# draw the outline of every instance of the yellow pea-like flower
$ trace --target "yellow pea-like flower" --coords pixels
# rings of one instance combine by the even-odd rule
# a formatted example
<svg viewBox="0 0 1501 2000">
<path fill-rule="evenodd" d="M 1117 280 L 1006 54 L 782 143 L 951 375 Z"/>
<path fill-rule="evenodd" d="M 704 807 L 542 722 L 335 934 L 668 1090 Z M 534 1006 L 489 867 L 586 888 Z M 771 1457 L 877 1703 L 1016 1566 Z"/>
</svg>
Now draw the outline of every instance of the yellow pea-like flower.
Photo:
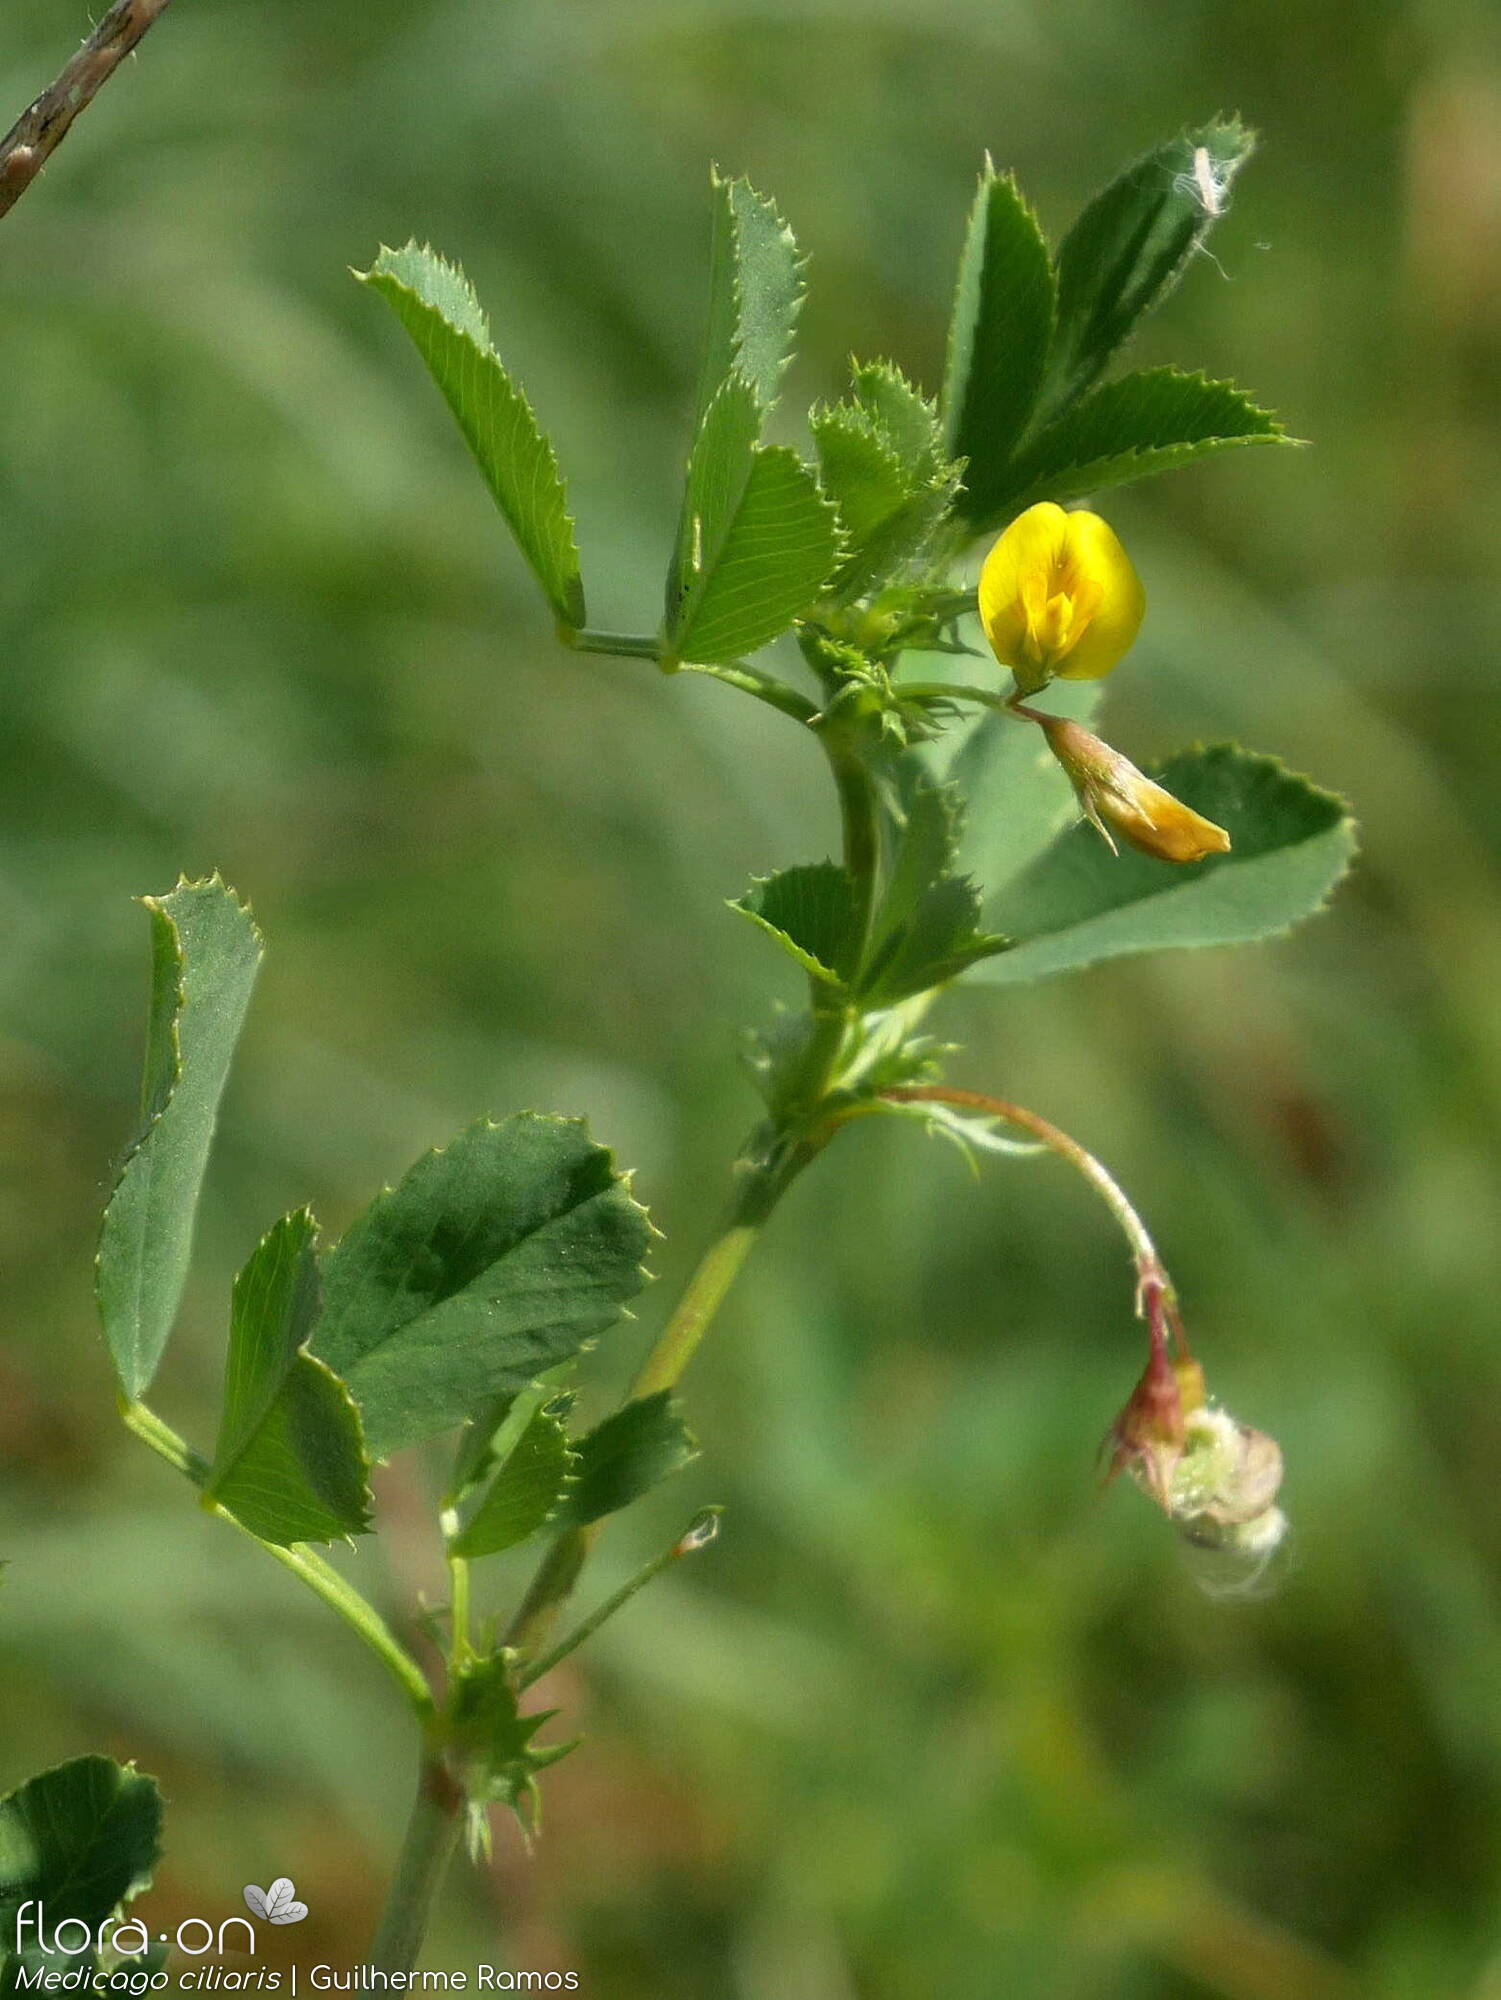
<svg viewBox="0 0 1501 2000">
<path fill-rule="evenodd" d="M 1085 814 L 1114 851 L 1116 834 L 1137 849 L 1162 860 L 1184 864 L 1229 851 L 1232 841 L 1227 831 L 1190 808 L 1136 768 L 1129 760 L 1076 722 L 1024 708 L 1019 712 L 1040 723 L 1051 749 L 1071 781 Z"/>
<path fill-rule="evenodd" d="M 1068 512 L 1053 502 L 1041 502 L 1022 513 L 1000 536 L 986 557 L 979 580 L 979 615 L 988 640 L 1000 663 L 1014 671 L 1021 694 L 1038 691 L 1052 676 L 1090 680 L 1107 674 L 1135 641 L 1145 611 L 1145 596 L 1135 571 L 1113 530 L 1101 517 L 1084 510 Z"/>
</svg>

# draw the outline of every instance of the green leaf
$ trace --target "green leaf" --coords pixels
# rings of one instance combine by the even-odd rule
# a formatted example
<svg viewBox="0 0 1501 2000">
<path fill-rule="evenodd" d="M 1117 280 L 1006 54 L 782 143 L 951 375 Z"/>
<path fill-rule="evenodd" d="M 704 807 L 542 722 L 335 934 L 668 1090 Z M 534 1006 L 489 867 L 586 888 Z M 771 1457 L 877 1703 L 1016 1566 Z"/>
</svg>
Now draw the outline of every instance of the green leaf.
<svg viewBox="0 0 1501 2000">
<path fill-rule="evenodd" d="M 736 372 L 749 384 L 762 411 L 771 409 L 792 350 L 793 334 L 804 291 L 801 262 L 793 234 L 773 204 L 740 178 L 725 180 L 715 171 L 711 178 L 713 212 L 709 320 L 697 407 L 700 422 L 725 382 Z"/>
<path fill-rule="evenodd" d="M 611 1326 L 643 1283 L 651 1226 L 606 1149 L 592 1143 L 582 1122 L 522 1113 L 498 1123 L 480 1123 L 421 1160 L 358 1219 L 324 1264 L 324 1305 L 311 1346 L 347 1383 L 362 1412 L 369 1449 L 377 1457 L 473 1417 L 488 1398 L 524 1389 Z"/>
<path fill-rule="evenodd" d="M 370 272 L 357 274 L 387 300 L 414 341 L 451 410 L 516 541 L 560 622 L 572 628 L 584 624 L 585 606 L 573 523 L 553 447 L 540 430 L 527 397 L 512 383 L 492 345 L 487 319 L 462 271 L 413 241 L 400 250 L 382 248 Z"/>
<path fill-rule="evenodd" d="M 1007 948 L 1009 938 L 980 928 L 981 904 L 978 889 L 966 878 L 951 875 L 932 885 L 920 898 L 908 921 L 890 942 L 885 954 L 872 959 L 859 984 L 859 997 L 867 1007 L 880 1008 L 946 983 L 977 962 Z"/>
<path fill-rule="evenodd" d="M 469 1559 L 499 1552 L 525 1541 L 551 1519 L 572 1480 L 575 1462 L 561 1418 L 553 1409 L 537 1410 L 509 1448 L 498 1447 L 499 1469 L 461 1533 L 450 1543 L 454 1554 Z"/>
<path fill-rule="evenodd" d="M 1087 205 L 1059 248 L 1056 327 L 1040 406 L 1054 412 L 1090 386 L 1142 316 L 1168 294 L 1208 235 L 1228 197 L 1230 183 L 1255 146 L 1254 135 L 1233 118 L 1182 135 L 1150 151 L 1124 171 Z M 1211 205 L 1206 207 L 1201 181 L 1211 189 Z M 1204 156 L 1201 170 L 1195 160 L 1201 148 Z"/>
<path fill-rule="evenodd" d="M 956 860 L 965 817 L 965 799 L 958 785 L 933 783 L 923 772 L 906 785 L 903 803 L 905 819 L 896 846 L 889 878 L 873 928 L 874 947 L 878 950 L 885 936 L 906 924 L 923 895 L 951 870 Z"/>
<path fill-rule="evenodd" d="M 1272 937 L 1320 908 L 1348 866 L 1354 847 L 1354 827 L 1342 802 L 1268 759 L 1227 746 L 1181 753 L 1152 773 L 1176 798 L 1228 829 L 1234 845 L 1229 853 L 1184 866 L 1163 862 L 1129 849 L 1113 856 L 1093 828 L 1081 822 L 1056 840 L 988 905 L 986 915 L 1016 941 L 977 975 L 990 983 L 1011 983 L 1053 976 L 1112 956 L 1168 947 L 1224 945 Z"/>
<path fill-rule="evenodd" d="M 39 1774 L 0 1800 L 0 1953 L 17 1940 L 16 1913 L 28 1900 L 41 1904 L 50 1941 L 57 1926 L 71 1919 L 96 1930 L 120 1905 L 149 1885 L 161 1844 L 162 1802 L 155 1780 L 102 1756 L 84 1756 Z"/>
<path fill-rule="evenodd" d="M 948 775 L 967 803 L 959 836 L 959 862 L 981 883 L 986 898 L 994 897 L 1064 829 L 1079 819 L 1079 806 L 1072 786 L 1037 726 L 993 711 L 977 722 L 948 767 Z M 1103 700 L 1104 683 L 1054 680 L 1032 705 L 1088 723 Z"/>
<path fill-rule="evenodd" d="M 839 556 L 836 513 L 796 454 L 783 447 L 757 447 L 760 413 L 754 390 L 742 376 L 731 376 L 709 406 L 690 461 L 679 549 L 663 635 L 663 661 L 728 662 L 770 641 L 812 604 Z"/>
<path fill-rule="evenodd" d="M 836 987 L 852 972 L 855 949 L 856 904 L 853 884 L 846 870 L 831 860 L 797 867 L 755 881 L 744 896 L 728 905 L 767 932 L 814 977 Z"/>
<path fill-rule="evenodd" d="M 939 450 L 935 411 L 891 368 L 876 366 L 855 370 L 855 402 L 822 407 L 809 417 L 818 450 L 821 486 L 836 505 L 846 553 L 829 587 L 834 596 L 848 601 L 885 582 L 927 543 L 951 504 L 959 474 Z"/>
<path fill-rule="evenodd" d="M 1006 940 L 979 930 L 980 896 L 972 881 L 953 872 L 963 820 L 963 799 L 956 785 L 935 785 L 924 778 L 907 789 L 905 826 L 896 847 L 890 878 L 875 917 L 871 944 L 857 982 L 858 995 L 868 1007 L 881 1007 L 947 982 L 977 959 L 1003 947 Z"/>
<path fill-rule="evenodd" d="M 947 463 L 937 408 L 889 362 L 855 364 L 852 371 L 854 402 L 871 418 L 912 482 L 931 476 Z"/>
<path fill-rule="evenodd" d="M 315 1255 L 316 1223 L 306 1208 L 282 1219 L 265 1237 L 235 1281 L 223 1411 L 208 1494 L 260 1539 L 283 1547 L 297 1541 L 324 1542 L 369 1530 L 371 1500 L 359 1413 L 345 1384 L 305 1346 L 318 1312 L 319 1283 Z"/>
<path fill-rule="evenodd" d="M 560 1516 L 571 1525 L 583 1526 L 621 1510 L 691 1462 L 698 1454 L 698 1445 L 683 1419 L 679 1403 L 668 1390 L 626 1404 L 578 1442 L 578 1476 L 566 1499 Z"/>
<path fill-rule="evenodd" d="M 1169 470 L 1224 450 L 1247 445 L 1291 442 L 1277 418 L 1255 405 L 1232 384 L 1164 367 L 1124 376 L 1080 399 L 1033 440 L 1012 466 L 1012 484 L 1000 491 L 998 515 L 1011 516 L 1042 497 L 1061 502 Z"/>
<path fill-rule="evenodd" d="M 808 418 L 818 452 L 820 481 L 825 493 L 834 501 L 848 542 L 854 548 L 881 526 L 910 496 L 910 479 L 898 455 L 867 411 L 845 404 L 817 407 Z"/>
<path fill-rule="evenodd" d="M 1042 385 L 1054 322 L 1055 279 L 1045 240 L 1033 214 L 1010 176 L 997 176 L 987 158 L 967 228 L 949 333 L 947 365 L 941 402 L 949 455 L 967 461 L 958 510 L 968 522 L 989 518 L 1005 481 L 1008 461 L 1031 416 Z"/>
<path fill-rule="evenodd" d="M 106 1339 L 125 1394 L 138 1400 L 154 1376 L 178 1310 L 188 1273 L 196 1211 L 221 1096 L 261 958 L 263 943 L 248 911 L 216 876 L 210 881 L 182 882 L 167 896 L 142 898 L 152 923 L 152 985 L 145 1070 L 143 1127 L 121 1170 L 104 1216 L 96 1267 L 96 1292 Z"/>
</svg>

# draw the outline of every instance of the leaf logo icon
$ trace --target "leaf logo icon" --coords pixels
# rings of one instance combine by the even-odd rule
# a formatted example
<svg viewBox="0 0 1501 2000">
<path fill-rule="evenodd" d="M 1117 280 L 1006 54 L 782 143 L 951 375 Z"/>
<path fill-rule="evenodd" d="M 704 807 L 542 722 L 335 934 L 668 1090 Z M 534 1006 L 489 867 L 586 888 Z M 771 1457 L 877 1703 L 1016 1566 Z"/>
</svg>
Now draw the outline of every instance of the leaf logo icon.
<svg viewBox="0 0 1501 2000">
<path fill-rule="evenodd" d="M 254 1915 L 276 1926 L 301 1922 L 308 1914 L 307 1905 L 296 1899 L 294 1885 L 290 1878 L 278 1877 L 264 1890 L 256 1885 L 246 1885 L 242 1892 L 245 1903 Z"/>
</svg>

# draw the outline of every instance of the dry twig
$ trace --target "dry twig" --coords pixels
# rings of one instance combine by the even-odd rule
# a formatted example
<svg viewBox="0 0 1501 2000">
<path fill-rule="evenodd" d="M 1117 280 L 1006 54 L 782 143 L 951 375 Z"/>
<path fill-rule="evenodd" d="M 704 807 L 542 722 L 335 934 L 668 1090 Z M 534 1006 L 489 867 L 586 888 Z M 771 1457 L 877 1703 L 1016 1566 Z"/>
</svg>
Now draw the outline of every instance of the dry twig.
<svg viewBox="0 0 1501 2000">
<path fill-rule="evenodd" d="M 170 0 L 118 0 L 54 81 L 22 114 L 0 143 L 0 217 L 7 213 L 28 187 L 81 112 L 164 11 Z"/>
</svg>

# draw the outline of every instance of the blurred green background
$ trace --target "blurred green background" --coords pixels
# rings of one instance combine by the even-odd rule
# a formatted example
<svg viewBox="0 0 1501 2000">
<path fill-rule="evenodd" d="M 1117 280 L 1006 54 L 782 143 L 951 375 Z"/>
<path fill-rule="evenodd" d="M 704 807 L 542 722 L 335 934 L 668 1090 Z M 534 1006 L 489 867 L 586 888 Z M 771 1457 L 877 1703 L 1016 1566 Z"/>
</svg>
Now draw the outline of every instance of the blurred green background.
<svg viewBox="0 0 1501 2000">
<path fill-rule="evenodd" d="M 814 261 L 790 409 L 837 388 L 847 353 L 886 354 L 934 385 L 962 216 L 983 147 L 1016 169 L 1053 233 L 1124 159 L 1185 123 L 1237 108 L 1265 135 L 1230 220 L 1137 351 L 1239 377 L 1313 448 L 1227 460 L 1112 501 L 1152 600 L 1145 637 L 1112 686 L 1109 734 L 1134 757 L 1231 732 L 1350 794 L 1365 825 L 1363 867 L 1319 924 L 1262 951 L 1161 957 L 1019 992 L 955 991 L 940 1018 L 966 1050 L 953 1075 L 1034 1103 L 1113 1163 L 1160 1234 L 1217 1393 L 1285 1444 L 1295 1542 L 1272 1595 L 1212 1601 L 1136 1494 L 1094 1495 L 1093 1449 L 1140 1367 L 1125 1260 L 1103 1212 L 1054 1164 L 993 1162 L 974 1184 L 955 1155 L 899 1129 L 855 1130 L 794 1195 L 689 1383 L 705 1456 L 607 1543 L 597 1589 L 713 1499 L 729 1507 L 722 1543 L 639 1601 L 555 1687 L 590 1741 L 549 1779 L 540 1851 L 501 1828 L 493 1870 L 453 1886 L 429 1962 L 571 1968 L 608 2000 L 1497 2000 L 1501 1993 L 1501 1336 L 1501 930 L 1497 899 L 1501 446 L 1501 46 L 1484 0 L 631 0 L 179 0 L 0 231 L 0 1539 L 1 1783 L 88 1748 L 138 1758 L 170 1791 L 170 1847 L 152 1917 L 229 1914 L 243 1882 L 289 1872 L 312 1910 L 298 1958 L 358 1956 L 376 1908 L 410 1781 L 404 1723 L 374 1665 L 279 1570 L 214 1526 L 118 1428 L 89 1293 L 96 1211 L 132 1123 L 145 990 L 146 923 L 129 898 L 217 866 L 254 902 L 271 950 L 231 1094 L 163 1407 L 202 1441 L 211 1424 L 230 1274 L 269 1221 L 308 1196 L 332 1231 L 417 1152 L 486 1110 L 583 1110 L 629 1163 L 666 1234 L 661 1283 L 599 1361 L 618 1382 L 714 1220 L 732 1147 L 754 1112 L 735 1041 L 796 985 L 723 903 L 755 871 L 822 854 L 834 830 L 814 747 L 729 690 L 563 653 L 415 354 L 346 269 L 414 233 L 464 260 L 570 471 L 595 619 L 630 630 L 655 621 L 701 332 L 710 159 L 777 196 Z M 88 25 L 70 0 L 7 0 L 0 25 L 0 112 L 21 108 Z M 350 1568 L 399 1607 L 441 1590 L 413 1468 L 384 1479 L 388 1557 L 366 1545 Z"/>
</svg>

